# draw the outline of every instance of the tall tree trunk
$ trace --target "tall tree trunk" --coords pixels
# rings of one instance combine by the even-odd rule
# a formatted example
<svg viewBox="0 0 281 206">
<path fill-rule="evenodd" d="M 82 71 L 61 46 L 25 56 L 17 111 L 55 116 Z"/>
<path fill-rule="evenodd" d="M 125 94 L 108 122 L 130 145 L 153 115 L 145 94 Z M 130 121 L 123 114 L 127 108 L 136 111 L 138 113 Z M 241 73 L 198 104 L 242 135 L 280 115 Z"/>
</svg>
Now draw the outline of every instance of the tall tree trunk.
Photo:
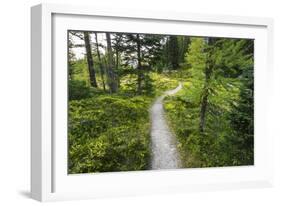
<svg viewBox="0 0 281 206">
<path fill-rule="evenodd" d="M 97 33 L 95 33 L 95 37 L 97 49 L 97 53 L 99 61 L 100 70 L 103 87 L 104 92 L 106 90 L 105 86 L 104 75 L 104 70 L 100 54 L 99 50 L 99 46 L 98 42 Z"/>
<path fill-rule="evenodd" d="M 203 89 L 202 94 L 200 106 L 200 117 L 199 128 L 200 132 L 204 132 L 206 123 L 207 109 L 208 105 L 209 87 L 211 76 L 213 71 L 212 68 L 213 66 L 210 59 L 210 51 L 206 51 L 207 53 L 207 57 L 205 71 L 204 70 L 205 76 L 205 80 Z M 211 44 L 210 40 L 207 36 L 206 40 L 205 40 L 207 45 L 209 45 Z"/>
<path fill-rule="evenodd" d="M 188 46 L 190 42 L 190 38 L 187 36 L 183 36 L 182 38 L 182 42 L 180 43 L 182 43 L 180 51 L 180 63 L 183 63 L 185 60 L 185 56 L 188 49 Z"/>
<path fill-rule="evenodd" d="M 136 35 L 137 39 L 137 55 L 138 63 L 137 70 L 138 68 L 137 75 L 137 93 L 140 94 L 141 92 L 142 75 L 141 57 L 141 47 L 140 38 L 139 34 Z"/>
<path fill-rule="evenodd" d="M 200 119 L 199 128 L 200 132 L 204 132 L 206 121 L 206 115 L 208 104 L 208 94 L 209 96 L 207 89 L 207 85 L 205 85 L 203 91 L 203 93 L 200 105 Z"/>
<path fill-rule="evenodd" d="M 115 51 L 116 57 L 116 69 L 118 72 L 119 64 L 119 52 L 117 48 L 116 49 L 116 53 Z M 117 82 L 119 88 L 120 86 L 120 79 L 118 75 L 117 76 Z"/>
<path fill-rule="evenodd" d="M 179 68 L 179 48 L 177 36 L 170 36 L 169 39 L 169 49 L 168 47 L 169 53 L 169 57 L 170 63 L 172 67 L 173 70 L 175 70 Z"/>
<path fill-rule="evenodd" d="M 90 41 L 91 43 L 89 32 L 84 32 L 84 39 L 86 51 L 87 61 L 89 73 L 90 81 L 91 86 L 93 87 L 97 87 L 96 74 L 95 75 L 94 64 L 92 54 L 91 46 Z"/>
<path fill-rule="evenodd" d="M 169 73 L 171 68 L 170 67 L 170 63 L 169 50 L 169 46 L 170 48 L 169 43 L 169 37 L 166 37 L 165 52 L 164 50 L 165 54 L 164 52 L 165 60 L 164 58 L 165 66 L 168 70 Z"/>
<path fill-rule="evenodd" d="M 117 92 L 118 88 L 116 80 L 116 75 L 113 68 L 113 57 L 111 41 L 110 33 L 106 33 L 107 48 L 108 62 L 108 71 L 107 69 L 108 77 L 108 83 L 110 90 L 111 93 L 113 93 Z"/>
</svg>

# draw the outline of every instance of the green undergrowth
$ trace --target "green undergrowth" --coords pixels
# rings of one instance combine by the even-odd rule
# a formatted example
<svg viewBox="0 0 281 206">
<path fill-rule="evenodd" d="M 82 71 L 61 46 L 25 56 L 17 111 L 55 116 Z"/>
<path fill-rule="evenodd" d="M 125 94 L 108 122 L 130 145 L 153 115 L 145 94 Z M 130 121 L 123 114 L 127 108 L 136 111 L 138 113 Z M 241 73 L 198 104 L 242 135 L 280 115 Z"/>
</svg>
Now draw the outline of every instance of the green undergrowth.
<svg viewBox="0 0 281 206">
<path fill-rule="evenodd" d="M 167 74 L 151 73 L 148 77 L 152 83 L 143 88 L 143 94 L 140 95 L 136 94 L 135 76 L 131 74 L 124 76 L 120 81 L 120 86 L 117 94 L 110 94 L 99 89 L 88 87 L 85 81 L 76 80 L 70 82 L 69 105 L 68 143 L 69 149 L 69 174 L 114 171 L 127 171 L 144 170 L 149 168 L 150 160 L 150 128 L 149 109 L 156 96 L 161 95 L 164 91 L 175 88 L 178 84 L 177 78 L 169 78 Z"/>
<path fill-rule="evenodd" d="M 149 146 L 150 143 L 149 138 L 149 117 L 148 108 L 152 99 L 141 96 L 130 98 L 119 96 L 100 95 L 95 97 L 77 101 L 70 101 L 69 106 L 69 173 L 73 174 L 78 173 L 121 171 L 138 170 L 143 170 L 148 168 L 150 155 Z"/>
<path fill-rule="evenodd" d="M 231 109 L 231 104 L 239 99 L 239 91 L 235 87 L 231 90 L 227 90 L 223 88 L 217 88 L 217 95 L 210 97 L 206 126 L 204 133 L 199 131 L 200 97 L 195 86 L 190 82 L 185 82 L 183 88 L 183 89 L 173 96 L 169 96 L 164 99 L 164 107 L 171 127 L 176 136 L 178 143 L 178 147 L 182 161 L 183 167 L 192 168 L 207 167 L 230 166 L 249 165 L 253 164 L 253 154 L 251 148 L 244 149 L 242 145 L 237 143 L 239 135 L 231 126 L 231 122 L 230 120 L 232 116 Z"/>
</svg>

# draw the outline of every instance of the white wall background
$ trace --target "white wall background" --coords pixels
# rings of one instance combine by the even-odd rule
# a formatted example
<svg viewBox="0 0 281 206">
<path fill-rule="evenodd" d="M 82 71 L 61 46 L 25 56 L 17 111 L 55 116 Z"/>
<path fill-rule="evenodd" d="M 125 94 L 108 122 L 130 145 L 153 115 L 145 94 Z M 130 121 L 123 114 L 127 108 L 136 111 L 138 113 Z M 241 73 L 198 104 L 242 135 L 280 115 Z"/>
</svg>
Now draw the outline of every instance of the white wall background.
<svg viewBox="0 0 281 206">
<path fill-rule="evenodd" d="M 28 0 L 8 0 L 1 2 L 0 11 L 0 23 L 1 27 L 0 38 L 0 155 L 0 205 L 6 206 L 13 205 L 30 206 L 40 204 L 29 198 L 30 164 L 30 71 L 30 6 L 46 1 Z M 181 194 L 175 195 L 162 195 L 134 197 L 88 200 L 69 202 L 47 203 L 47 205 L 51 204 L 60 205 L 75 205 L 79 204 L 86 205 L 162 205 L 236 205 L 281 205 L 281 186 L 280 182 L 281 170 L 281 147 L 280 134 L 281 123 L 280 119 L 281 115 L 281 64 L 279 61 L 281 57 L 281 14 L 280 10 L 281 6 L 278 0 L 205 0 L 172 0 L 168 1 L 160 0 L 73 0 L 53 0 L 47 2 L 108 6 L 115 9 L 122 7 L 127 8 L 169 11 L 189 12 L 196 13 L 219 14 L 250 16 L 262 16 L 274 18 L 275 22 L 274 40 L 275 76 L 274 82 L 276 90 L 273 98 L 275 107 L 271 108 L 270 116 L 272 120 L 272 131 L 275 135 L 275 177 L 276 187 L 269 189 L 247 189 L 236 191 L 223 191 Z"/>
</svg>

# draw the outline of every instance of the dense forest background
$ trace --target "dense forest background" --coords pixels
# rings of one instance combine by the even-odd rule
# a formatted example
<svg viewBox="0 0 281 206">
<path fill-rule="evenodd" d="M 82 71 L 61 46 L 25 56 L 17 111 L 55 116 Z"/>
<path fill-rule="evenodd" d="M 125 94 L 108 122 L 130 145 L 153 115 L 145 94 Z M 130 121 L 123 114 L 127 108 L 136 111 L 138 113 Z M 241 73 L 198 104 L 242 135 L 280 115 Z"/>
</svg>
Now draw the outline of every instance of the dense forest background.
<svg viewBox="0 0 281 206">
<path fill-rule="evenodd" d="M 254 40 L 246 39 L 235 39 L 208 37 L 197 37 L 166 35 L 117 33 L 80 31 L 68 31 L 68 60 L 69 114 L 68 133 L 69 144 L 68 173 L 81 173 L 117 171 L 129 171 L 150 169 L 151 156 L 150 121 L 149 110 L 156 97 L 162 95 L 165 91 L 175 88 L 181 83 L 183 87 L 177 94 L 164 97 L 164 106 L 167 119 L 171 129 L 175 135 L 183 168 L 250 165 L 254 165 L 254 79 L 253 75 L 254 51 Z"/>
</svg>

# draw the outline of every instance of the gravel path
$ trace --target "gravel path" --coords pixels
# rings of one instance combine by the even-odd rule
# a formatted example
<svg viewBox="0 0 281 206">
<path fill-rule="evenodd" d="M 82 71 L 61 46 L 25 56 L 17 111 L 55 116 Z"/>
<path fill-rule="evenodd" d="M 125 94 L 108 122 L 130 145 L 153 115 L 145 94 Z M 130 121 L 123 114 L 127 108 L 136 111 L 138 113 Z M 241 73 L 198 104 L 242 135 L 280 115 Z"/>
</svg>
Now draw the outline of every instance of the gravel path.
<svg viewBox="0 0 281 206">
<path fill-rule="evenodd" d="M 168 95 L 172 95 L 178 92 L 182 88 L 182 84 L 180 83 L 177 88 L 167 91 L 161 96 L 157 98 L 155 102 L 152 106 L 150 112 L 151 119 L 152 123 L 151 133 L 152 143 L 152 161 L 151 163 L 152 169 L 174 169 L 180 167 L 180 161 L 179 156 L 177 150 L 175 137 L 173 135 L 170 130 L 166 119 L 165 118 L 165 114 L 163 106 L 163 101 L 164 97 Z"/>
</svg>

